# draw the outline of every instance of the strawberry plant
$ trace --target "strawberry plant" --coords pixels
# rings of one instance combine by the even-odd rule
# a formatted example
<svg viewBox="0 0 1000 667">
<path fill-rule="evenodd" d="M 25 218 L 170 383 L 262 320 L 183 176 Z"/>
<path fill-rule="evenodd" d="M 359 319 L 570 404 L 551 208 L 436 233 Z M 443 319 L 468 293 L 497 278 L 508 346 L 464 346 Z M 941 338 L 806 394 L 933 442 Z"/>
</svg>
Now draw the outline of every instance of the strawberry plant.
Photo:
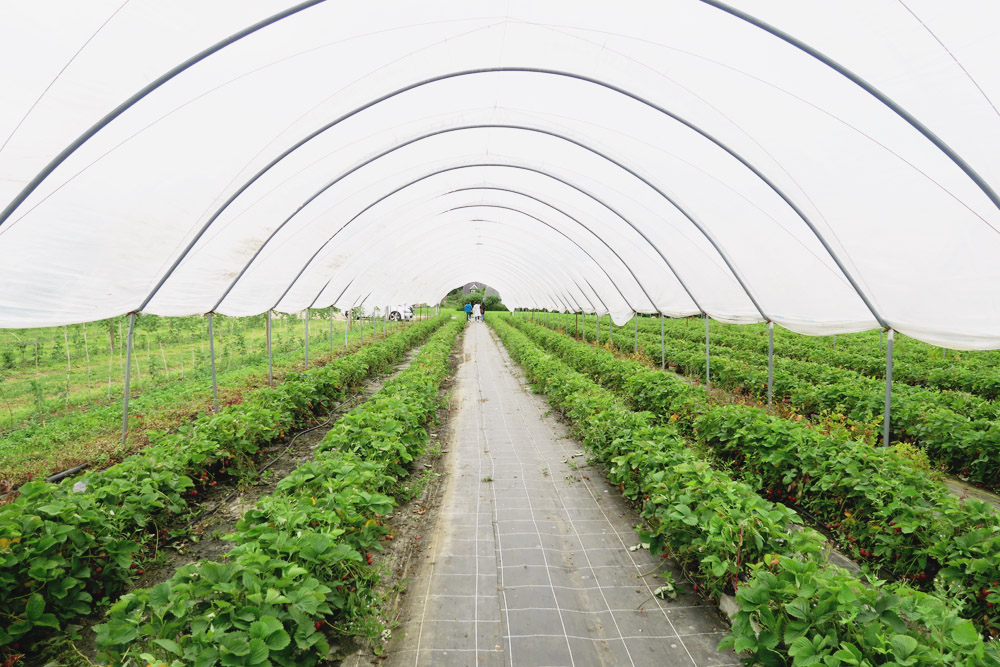
<svg viewBox="0 0 1000 667">
<path fill-rule="evenodd" d="M 92 472 L 57 484 L 33 481 L 21 487 L 17 500 L 0 508 L 0 649 L 15 642 L 28 643 L 50 628 L 53 616 L 58 628 L 77 616 L 91 613 L 95 605 L 118 596 L 131 580 L 139 553 L 150 554 L 163 525 L 191 511 L 198 490 L 211 486 L 214 480 L 250 473 L 262 446 L 312 419 L 318 411 L 344 396 L 370 373 L 383 370 L 445 323 L 445 318 L 437 318 L 406 329 L 325 366 L 290 375 L 273 389 L 266 387 L 249 392 L 243 402 L 198 419 L 188 428 L 163 435 L 151 447 L 104 471 Z M 37 593 L 45 604 L 45 616 L 28 617 L 24 603 Z"/>
<path fill-rule="evenodd" d="M 326 630 L 342 634 L 365 634 L 367 628 L 378 627 L 377 575 L 372 555 L 386 531 L 380 517 L 392 511 L 396 501 L 386 494 L 407 471 L 405 464 L 420 452 L 428 439 L 427 430 L 440 405 L 439 386 L 448 371 L 448 357 L 462 322 L 449 322 L 429 340 L 407 369 L 388 382 L 373 397 L 334 424 L 312 460 L 303 464 L 279 483 L 273 495 L 263 499 L 239 521 L 231 538 L 237 544 L 221 562 L 202 562 L 182 568 L 167 582 L 123 596 L 108 612 L 107 622 L 97 627 L 99 645 L 107 658 L 129 666 L 164 660 L 173 665 L 311 665 L 326 657 L 329 647 Z"/>
</svg>

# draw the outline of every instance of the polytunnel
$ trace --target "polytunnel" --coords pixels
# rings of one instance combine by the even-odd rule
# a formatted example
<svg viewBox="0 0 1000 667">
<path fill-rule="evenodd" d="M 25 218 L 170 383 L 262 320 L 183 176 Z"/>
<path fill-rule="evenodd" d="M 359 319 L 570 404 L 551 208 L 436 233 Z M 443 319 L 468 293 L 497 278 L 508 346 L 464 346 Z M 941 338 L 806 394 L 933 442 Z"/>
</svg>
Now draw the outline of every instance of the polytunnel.
<svg viewBox="0 0 1000 667">
<path fill-rule="evenodd" d="M 36 327 L 90 321 L 125 313 L 240 315 L 397 301 L 436 302 L 454 285 L 483 278 L 501 290 L 507 306 L 608 314 L 620 325 L 637 313 L 707 316 L 731 324 L 766 321 L 809 335 L 889 328 L 934 344 L 960 349 L 1000 348 L 1000 134 L 997 3 L 758 1 L 674 0 L 652 3 L 481 1 L 352 5 L 315 0 L 295 5 L 272 0 L 62 2 L 9 5 L 0 29 L 0 54 L 8 65 L 0 102 L 0 327 Z"/>
</svg>

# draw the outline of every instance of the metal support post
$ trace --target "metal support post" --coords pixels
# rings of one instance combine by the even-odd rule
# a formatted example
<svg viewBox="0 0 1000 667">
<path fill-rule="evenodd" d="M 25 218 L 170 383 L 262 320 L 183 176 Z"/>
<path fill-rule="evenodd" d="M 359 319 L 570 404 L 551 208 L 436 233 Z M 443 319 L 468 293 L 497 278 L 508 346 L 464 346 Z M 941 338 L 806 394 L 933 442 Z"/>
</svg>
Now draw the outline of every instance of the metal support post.
<svg viewBox="0 0 1000 667">
<path fill-rule="evenodd" d="M 634 324 L 634 352 L 637 353 L 638 351 L 638 314 L 634 312 L 633 316 Z"/>
<path fill-rule="evenodd" d="M 583 312 L 582 313 L 582 322 L 583 340 L 586 341 L 586 315 L 585 311 Z"/>
<path fill-rule="evenodd" d="M 349 309 L 348 311 L 347 319 L 345 323 L 344 340 L 344 347 L 346 351 L 348 344 L 348 334 L 350 327 L 352 313 Z"/>
<path fill-rule="evenodd" d="M 212 381 L 213 408 L 213 412 L 218 412 L 218 400 L 217 383 L 214 347 L 213 313 L 208 313 L 208 328 L 210 347 L 210 357 Z"/>
<path fill-rule="evenodd" d="M 947 348 L 942 348 L 942 360 L 945 360 L 946 358 Z"/>
<path fill-rule="evenodd" d="M 596 324 L 596 342 L 599 346 L 600 342 L 600 315 L 595 313 L 596 317 L 595 316 Z"/>
<path fill-rule="evenodd" d="M 334 312 L 332 304 L 330 310 L 330 319 L 329 323 L 330 329 L 330 350 L 332 356 L 334 349 Z"/>
<path fill-rule="evenodd" d="M 890 442 L 891 418 L 892 371 L 893 369 L 893 353 L 894 331 L 890 328 L 887 333 L 887 350 L 886 373 L 885 403 L 884 414 L 883 446 L 889 446 Z"/>
<path fill-rule="evenodd" d="M 364 320 L 363 316 L 359 315 L 360 335 L 360 339 L 362 346 L 364 343 L 364 337 L 363 324 Z"/>
<path fill-rule="evenodd" d="M 133 347 L 133 339 L 135 320 L 135 312 L 129 314 L 129 324 L 127 340 L 126 365 L 124 384 L 123 407 L 122 437 L 120 442 L 125 443 L 128 429 L 128 416 L 130 393 L 130 387 L 131 363 Z"/>
<path fill-rule="evenodd" d="M 271 337 L 272 328 L 271 315 L 270 309 L 267 313 L 266 326 L 266 345 L 268 361 L 268 385 L 273 388 L 274 384 L 273 377 L 273 363 Z"/>
<path fill-rule="evenodd" d="M 304 341 L 304 367 L 308 369 L 309 336 L 309 308 L 307 308 L 305 312 Z"/>
<path fill-rule="evenodd" d="M 768 387 L 767 402 L 769 409 L 772 405 L 773 393 L 773 359 L 774 345 L 773 322 L 767 322 L 768 340 Z"/>
<path fill-rule="evenodd" d="M 661 371 L 665 369 L 665 347 L 664 324 L 664 315 L 661 313 L 661 365 Z"/>
<path fill-rule="evenodd" d="M 705 319 L 706 352 L 706 386 L 709 390 L 711 386 L 710 381 L 710 346 L 709 325 L 710 319 L 706 312 Z"/>
<path fill-rule="evenodd" d="M 833 349 L 836 350 L 837 346 L 836 338 L 836 334 L 833 334 L 832 338 L 833 340 Z"/>
</svg>

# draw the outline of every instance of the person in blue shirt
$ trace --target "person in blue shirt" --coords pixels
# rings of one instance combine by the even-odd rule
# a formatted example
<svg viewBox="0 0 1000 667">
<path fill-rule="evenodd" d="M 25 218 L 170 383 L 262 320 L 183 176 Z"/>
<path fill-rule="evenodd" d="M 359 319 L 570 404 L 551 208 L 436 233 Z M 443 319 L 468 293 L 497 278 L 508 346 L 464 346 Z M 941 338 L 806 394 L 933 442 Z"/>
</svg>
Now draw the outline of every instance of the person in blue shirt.
<svg viewBox="0 0 1000 667">
<path fill-rule="evenodd" d="M 467 302 L 464 307 L 465 312 L 467 316 L 467 321 L 471 320 L 472 312 L 472 307 L 471 303 Z"/>
</svg>

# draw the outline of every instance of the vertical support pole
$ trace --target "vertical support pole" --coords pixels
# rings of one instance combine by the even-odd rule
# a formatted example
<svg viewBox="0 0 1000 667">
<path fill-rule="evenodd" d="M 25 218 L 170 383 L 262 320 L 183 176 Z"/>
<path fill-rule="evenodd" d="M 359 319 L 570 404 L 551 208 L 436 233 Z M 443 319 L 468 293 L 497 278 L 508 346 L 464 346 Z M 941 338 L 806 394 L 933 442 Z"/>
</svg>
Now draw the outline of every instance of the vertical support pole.
<svg viewBox="0 0 1000 667">
<path fill-rule="evenodd" d="M 213 313 L 208 313 L 208 327 L 210 350 L 210 357 L 212 381 L 213 408 L 213 412 L 218 412 L 218 404 L 217 383 L 214 347 Z"/>
<path fill-rule="evenodd" d="M 271 312 L 270 309 L 267 313 L 266 326 L 266 343 L 268 362 L 268 385 L 273 388 L 274 384 L 273 377 L 273 364 L 271 336 L 272 330 Z"/>
<path fill-rule="evenodd" d="M 942 360 L 945 360 L 946 358 L 947 348 L 942 348 Z"/>
<path fill-rule="evenodd" d="M 304 367 L 308 369 L 309 336 L 309 321 L 310 317 L 309 308 L 307 308 L 305 312 L 304 341 Z"/>
<path fill-rule="evenodd" d="M 334 349 L 334 310 L 332 304 L 330 307 L 330 319 L 329 323 L 330 331 L 330 350 L 332 356 Z"/>
<path fill-rule="evenodd" d="M 574 316 L 574 326 L 575 324 L 574 333 L 574 337 L 579 337 L 579 313 L 575 313 Z"/>
<path fill-rule="evenodd" d="M 634 352 L 637 353 L 638 351 L 638 314 L 634 312 L 633 314 L 634 326 Z"/>
<path fill-rule="evenodd" d="M 665 370 L 665 346 L 664 323 L 664 315 L 661 313 L 661 353 L 661 371 Z"/>
<path fill-rule="evenodd" d="M 363 324 L 364 320 L 363 315 L 359 315 L 360 335 L 361 344 L 363 345 L 364 343 L 364 335 Z"/>
<path fill-rule="evenodd" d="M 347 319 L 345 323 L 344 340 L 344 347 L 346 351 L 348 344 L 348 333 L 350 328 L 351 320 L 352 315 L 351 310 L 348 310 L 348 314 Z"/>
<path fill-rule="evenodd" d="M 885 392 L 884 424 L 883 435 L 883 446 L 889 446 L 890 441 L 891 419 L 891 404 L 892 382 L 893 358 L 894 331 L 890 328 L 887 333 L 886 387 Z"/>
<path fill-rule="evenodd" d="M 709 325 L 710 319 L 706 312 L 705 317 L 705 329 L 706 351 L 706 386 L 709 390 L 711 386 L 710 381 L 710 346 Z"/>
<path fill-rule="evenodd" d="M 772 406 L 773 392 L 773 361 L 774 343 L 773 322 L 767 322 L 768 340 L 768 384 L 767 403 L 769 409 Z"/>
<path fill-rule="evenodd" d="M 582 322 L 583 340 L 586 341 L 586 314 L 584 310 L 582 313 Z"/>
<path fill-rule="evenodd" d="M 133 347 L 133 340 L 135 320 L 135 312 L 129 313 L 129 329 L 128 327 L 126 362 L 124 384 L 122 434 L 121 441 L 123 445 L 125 443 L 128 429 L 128 416 L 130 393 L 130 381 L 131 363 Z"/>
<path fill-rule="evenodd" d="M 833 349 L 835 350 L 837 349 L 836 334 L 833 334 L 832 338 L 833 340 Z"/>
<path fill-rule="evenodd" d="M 600 342 L 600 315 L 597 313 L 595 313 L 596 329 L 596 342 L 599 346 Z"/>
</svg>

